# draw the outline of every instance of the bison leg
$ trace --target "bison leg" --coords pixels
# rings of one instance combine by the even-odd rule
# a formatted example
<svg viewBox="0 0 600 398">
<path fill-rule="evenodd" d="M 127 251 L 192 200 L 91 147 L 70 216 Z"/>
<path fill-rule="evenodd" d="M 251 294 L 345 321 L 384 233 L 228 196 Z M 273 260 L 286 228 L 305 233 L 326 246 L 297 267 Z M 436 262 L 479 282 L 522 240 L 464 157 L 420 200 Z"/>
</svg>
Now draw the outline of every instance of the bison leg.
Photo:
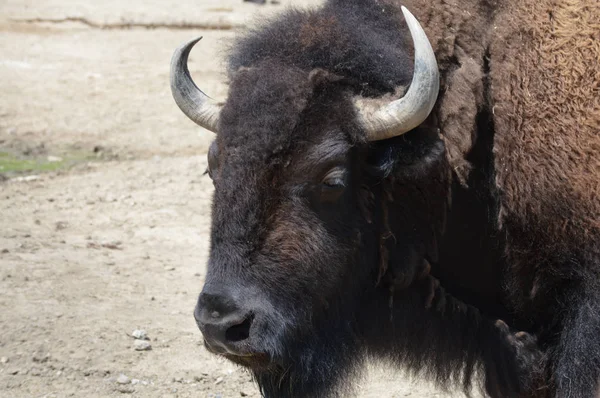
<svg viewBox="0 0 600 398">
<path fill-rule="evenodd" d="M 568 295 L 564 296 L 563 302 L 566 307 L 564 312 L 565 316 L 561 326 L 561 330 L 557 341 L 549 347 L 551 380 L 556 391 L 555 398 L 600 398 L 600 287 L 585 289 L 577 289 Z"/>
</svg>

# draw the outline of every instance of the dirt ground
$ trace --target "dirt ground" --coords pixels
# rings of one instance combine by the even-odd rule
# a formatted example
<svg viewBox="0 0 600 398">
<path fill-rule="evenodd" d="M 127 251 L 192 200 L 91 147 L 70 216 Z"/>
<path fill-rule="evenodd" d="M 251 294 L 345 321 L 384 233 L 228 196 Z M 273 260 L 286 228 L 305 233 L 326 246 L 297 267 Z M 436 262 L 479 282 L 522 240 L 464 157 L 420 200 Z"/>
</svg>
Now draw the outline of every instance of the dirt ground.
<svg viewBox="0 0 600 398">
<path fill-rule="evenodd" d="M 212 183 L 203 174 L 206 167 L 205 151 L 213 136 L 187 120 L 174 104 L 168 86 L 169 59 L 176 46 L 193 36 L 205 36 L 190 58 L 190 70 L 204 90 L 215 98 L 224 98 L 227 88 L 222 71 L 223 51 L 234 36 L 254 21 L 254 16 L 280 12 L 291 0 L 258 5 L 236 0 L 123 1 L 63 0 L 2 0 L 0 4 L 0 247 L 0 397 L 106 397 L 128 395 L 143 397 L 258 397 L 257 391 L 247 372 L 206 352 L 191 313 L 203 282 L 207 253 Z M 449 397 L 424 383 L 371 367 L 364 380 L 356 380 L 356 397 Z M 143 341 L 130 336 L 135 329 L 147 330 L 151 350 L 135 350 Z M 318 0 L 304 1 L 294 5 L 319 4 Z"/>
</svg>

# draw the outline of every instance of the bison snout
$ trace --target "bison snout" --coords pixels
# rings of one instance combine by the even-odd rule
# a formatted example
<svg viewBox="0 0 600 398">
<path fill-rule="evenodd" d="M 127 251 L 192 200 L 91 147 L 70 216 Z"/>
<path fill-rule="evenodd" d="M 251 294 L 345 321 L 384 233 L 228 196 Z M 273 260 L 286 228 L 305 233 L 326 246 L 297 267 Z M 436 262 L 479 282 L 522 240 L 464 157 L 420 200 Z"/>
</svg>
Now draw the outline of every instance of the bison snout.
<svg viewBox="0 0 600 398">
<path fill-rule="evenodd" d="M 209 292 L 203 292 L 200 296 L 194 312 L 195 319 L 204 337 L 205 342 L 209 349 L 216 353 L 221 354 L 243 355 L 246 350 L 246 344 L 244 344 L 249 338 L 254 317 L 252 313 L 244 309 L 230 296 L 225 293 Z"/>
</svg>

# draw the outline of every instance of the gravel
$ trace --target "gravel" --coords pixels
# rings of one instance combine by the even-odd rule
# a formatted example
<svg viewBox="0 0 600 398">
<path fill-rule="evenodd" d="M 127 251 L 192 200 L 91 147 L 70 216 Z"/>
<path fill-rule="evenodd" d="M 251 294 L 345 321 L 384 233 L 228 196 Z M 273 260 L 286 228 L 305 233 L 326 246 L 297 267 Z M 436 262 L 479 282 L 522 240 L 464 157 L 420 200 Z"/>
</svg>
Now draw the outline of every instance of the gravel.
<svg viewBox="0 0 600 398">
<path fill-rule="evenodd" d="M 131 334 L 131 336 L 138 340 L 149 340 L 148 336 L 146 331 L 141 329 L 135 329 Z"/>
<path fill-rule="evenodd" d="M 123 374 L 121 374 L 117 377 L 116 382 L 118 384 L 125 385 L 130 383 L 130 378 Z"/>
<path fill-rule="evenodd" d="M 134 343 L 134 349 L 137 351 L 148 351 L 152 349 L 151 343 L 145 340 L 135 340 Z"/>
</svg>

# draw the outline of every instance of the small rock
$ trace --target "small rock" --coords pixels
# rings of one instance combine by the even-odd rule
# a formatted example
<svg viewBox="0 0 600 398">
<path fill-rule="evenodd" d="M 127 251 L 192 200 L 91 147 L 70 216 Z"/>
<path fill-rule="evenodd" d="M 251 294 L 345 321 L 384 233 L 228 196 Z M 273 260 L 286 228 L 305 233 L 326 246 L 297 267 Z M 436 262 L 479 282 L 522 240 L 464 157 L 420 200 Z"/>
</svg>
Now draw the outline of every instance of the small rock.
<svg viewBox="0 0 600 398">
<path fill-rule="evenodd" d="M 19 374 L 20 370 L 16 368 L 12 369 L 11 368 L 8 372 L 9 375 L 15 375 Z"/>
<path fill-rule="evenodd" d="M 165 269 L 163 270 L 168 271 L 174 271 L 176 268 L 172 266 L 168 266 L 163 268 Z"/>
<path fill-rule="evenodd" d="M 132 385 L 136 385 L 140 383 L 140 380 L 138 379 L 132 379 L 131 382 Z"/>
<path fill-rule="evenodd" d="M 141 329 L 135 329 L 131 334 L 132 337 L 139 340 L 149 340 L 148 336 L 146 331 Z"/>
<path fill-rule="evenodd" d="M 119 392 L 125 394 L 131 394 L 135 392 L 135 388 L 133 386 L 129 385 L 118 385 L 114 388 Z"/>
<path fill-rule="evenodd" d="M 9 253 L 9 249 L 5 249 L 7 248 L 3 249 L 2 249 L 1 253 L 3 254 L 7 254 Z"/>
<path fill-rule="evenodd" d="M 223 382 L 223 377 L 218 377 L 215 382 L 214 384 L 217 385 Z"/>
<path fill-rule="evenodd" d="M 31 176 L 16 177 L 11 180 L 14 182 L 32 182 L 40 179 L 41 177 L 37 175 L 29 175 Z"/>
<path fill-rule="evenodd" d="M 0 363 L 3 364 L 5 364 L 9 362 L 9 358 L 7 357 L 1 357 L 0 359 Z"/>
<path fill-rule="evenodd" d="M 130 382 L 130 378 L 123 374 L 121 374 L 117 377 L 116 382 L 117 383 L 123 385 L 129 384 Z"/>
<path fill-rule="evenodd" d="M 148 351 L 152 349 L 152 347 L 150 343 L 148 341 L 144 340 L 137 340 L 137 338 L 134 342 L 134 349 L 137 351 Z"/>
<path fill-rule="evenodd" d="M 56 156 L 48 156 L 47 159 L 47 161 L 53 163 L 58 162 L 62 162 L 63 160 L 63 158 Z"/>
<path fill-rule="evenodd" d="M 34 362 L 41 363 L 45 363 L 49 360 L 50 356 L 50 354 L 41 350 L 34 352 L 32 359 Z"/>
<path fill-rule="evenodd" d="M 121 248 L 122 242 L 120 241 L 112 241 L 114 242 L 109 242 L 101 244 L 102 247 L 107 248 L 113 250 L 122 250 L 122 246 Z"/>
<path fill-rule="evenodd" d="M 248 395 L 246 392 L 242 391 L 240 393 L 241 398 L 242 397 L 247 397 Z"/>
<path fill-rule="evenodd" d="M 63 221 L 59 221 L 55 223 L 55 229 L 56 231 L 60 231 L 65 229 L 68 228 L 68 222 Z"/>
</svg>

